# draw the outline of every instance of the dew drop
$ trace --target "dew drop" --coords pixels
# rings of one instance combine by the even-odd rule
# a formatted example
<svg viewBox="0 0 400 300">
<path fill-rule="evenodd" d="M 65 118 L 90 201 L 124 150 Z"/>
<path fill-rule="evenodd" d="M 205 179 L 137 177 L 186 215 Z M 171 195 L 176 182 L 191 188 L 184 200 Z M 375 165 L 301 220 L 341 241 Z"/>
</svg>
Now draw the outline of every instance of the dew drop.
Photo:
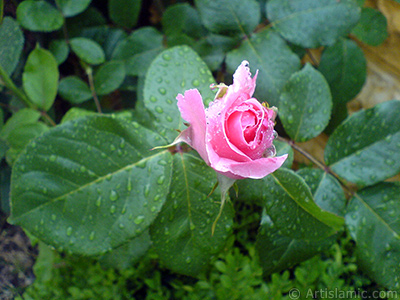
<svg viewBox="0 0 400 300">
<path fill-rule="evenodd" d="M 95 205 L 98 207 L 100 207 L 102 199 L 102 198 L 103 197 L 99 196 L 96 201 Z"/>
<path fill-rule="evenodd" d="M 56 161 L 56 156 L 54 155 L 50 155 L 49 160 L 52 162 Z"/>
<path fill-rule="evenodd" d="M 142 223 L 143 223 L 144 219 L 145 221 L 145 216 L 139 215 L 141 216 L 137 216 L 134 220 L 134 223 L 138 225 Z"/>
<path fill-rule="evenodd" d="M 166 89 L 164 88 L 159 88 L 158 90 L 161 95 L 165 95 L 166 93 Z"/>
<path fill-rule="evenodd" d="M 90 241 L 94 240 L 95 234 L 95 233 L 96 232 L 92 231 L 89 236 L 89 240 L 92 240 Z"/>
<path fill-rule="evenodd" d="M 390 159 L 386 159 L 385 162 L 388 166 L 393 166 L 395 162 L 394 160 Z"/>
<path fill-rule="evenodd" d="M 188 256 L 185 260 L 185 262 L 189 264 L 190 262 L 191 264 L 191 258 L 189 257 Z"/>
<path fill-rule="evenodd" d="M 114 205 L 113 204 L 110 208 L 110 213 L 114 214 L 116 210 L 116 206 Z"/>
<path fill-rule="evenodd" d="M 130 191 L 132 190 L 132 186 L 131 177 L 129 177 L 128 180 L 127 186 L 127 190 Z"/>
<path fill-rule="evenodd" d="M 160 106 L 156 106 L 155 111 L 156 109 L 156 112 L 161 114 L 162 113 L 164 112 L 162 108 Z"/>
<path fill-rule="evenodd" d="M 137 167 L 143 169 L 145 168 L 147 163 L 146 160 L 141 160 L 143 161 L 140 161 L 137 163 Z"/>
<path fill-rule="evenodd" d="M 198 87 L 200 84 L 199 80 L 195 79 L 192 81 L 193 86 Z"/>
<path fill-rule="evenodd" d="M 115 151 L 116 149 L 116 147 L 112 144 L 111 143 L 110 148 L 111 151 Z"/>
<path fill-rule="evenodd" d="M 163 175 L 162 175 L 158 178 L 157 182 L 160 186 L 161 185 L 163 184 L 165 180 L 165 176 Z"/>
<path fill-rule="evenodd" d="M 68 227 L 66 232 L 67 236 L 71 236 L 72 232 L 72 227 Z"/>
<path fill-rule="evenodd" d="M 110 193 L 110 197 L 109 197 L 112 202 L 113 200 L 113 202 L 117 200 L 118 198 L 118 194 L 115 190 L 111 190 Z"/>
<path fill-rule="evenodd" d="M 155 102 L 157 102 L 157 99 L 153 96 L 151 96 L 150 99 L 150 101 L 154 103 Z"/>
<path fill-rule="evenodd" d="M 294 123 L 294 119 L 292 115 L 289 115 L 287 118 L 288 125 L 289 124 L 293 124 Z"/>
<path fill-rule="evenodd" d="M 167 165 L 167 162 L 165 160 L 161 159 L 158 161 L 159 166 L 160 165 L 163 166 Z"/>
<path fill-rule="evenodd" d="M 144 189 L 144 195 L 146 198 L 149 194 L 150 190 L 150 184 L 147 184 Z"/>
<path fill-rule="evenodd" d="M 162 56 L 164 60 L 168 61 L 171 60 L 171 55 L 168 53 L 164 53 Z"/>
<path fill-rule="evenodd" d="M 153 200 L 156 202 L 160 200 L 161 196 L 160 195 L 156 195 Z"/>
</svg>

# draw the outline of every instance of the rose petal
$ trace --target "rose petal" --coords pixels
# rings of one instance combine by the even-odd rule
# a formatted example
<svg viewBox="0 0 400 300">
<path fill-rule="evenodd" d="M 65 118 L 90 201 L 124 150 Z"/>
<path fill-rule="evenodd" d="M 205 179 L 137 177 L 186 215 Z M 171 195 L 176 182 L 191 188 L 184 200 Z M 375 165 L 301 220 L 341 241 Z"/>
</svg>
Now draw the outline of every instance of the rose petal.
<svg viewBox="0 0 400 300">
<path fill-rule="evenodd" d="M 255 76 L 251 79 L 251 74 L 248 61 L 243 61 L 239 67 L 238 67 L 233 76 L 233 85 L 232 85 L 234 92 L 239 92 L 248 94 L 249 99 L 253 95 L 256 85 L 256 80 L 258 73 L 258 69 L 256 72 Z"/>
<path fill-rule="evenodd" d="M 216 166 L 213 168 L 225 176 L 235 179 L 239 179 L 248 178 L 259 179 L 264 177 L 273 172 L 282 166 L 288 155 L 287 154 L 277 157 L 261 158 L 253 161 L 247 162 L 237 162 L 232 160 L 221 158 Z"/>
<path fill-rule="evenodd" d="M 190 123 L 190 127 L 185 130 L 181 134 L 182 141 L 184 141 L 197 151 L 204 160 L 209 163 L 208 157 L 205 144 L 206 124 L 206 117 L 205 113 L 204 106 L 201 95 L 197 89 L 192 89 L 185 91 L 184 95 L 178 94 L 177 98 L 178 102 L 178 107 L 181 113 L 183 119 Z"/>
</svg>

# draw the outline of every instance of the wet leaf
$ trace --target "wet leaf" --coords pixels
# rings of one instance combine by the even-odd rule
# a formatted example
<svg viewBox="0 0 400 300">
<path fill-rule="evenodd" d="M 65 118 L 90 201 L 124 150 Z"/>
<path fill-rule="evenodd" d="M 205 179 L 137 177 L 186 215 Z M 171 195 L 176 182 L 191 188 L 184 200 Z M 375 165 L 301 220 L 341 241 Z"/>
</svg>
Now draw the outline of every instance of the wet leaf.
<svg viewBox="0 0 400 300">
<path fill-rule="evenodd" d="M 152 152 L 148 149 L 165 142 L 155 133 L 142 127 L 134 122 L 128 122 L 117 118 L 102 116 L 90 116 L 67 122 L 48 131 L 31 142 L 15 163 L 12 174 L 11 197 L 12 209 L 11 218 L 12 222 L 21 226 L 43 241 L 60 250 L 63 249 L 77 254 L 94 255 L 106 252 L 127 242 L 144 232 L 154 220 L 163 205 L 169 190 L 171 172 L 172 158 L 168 151 Z"/>
</svg>

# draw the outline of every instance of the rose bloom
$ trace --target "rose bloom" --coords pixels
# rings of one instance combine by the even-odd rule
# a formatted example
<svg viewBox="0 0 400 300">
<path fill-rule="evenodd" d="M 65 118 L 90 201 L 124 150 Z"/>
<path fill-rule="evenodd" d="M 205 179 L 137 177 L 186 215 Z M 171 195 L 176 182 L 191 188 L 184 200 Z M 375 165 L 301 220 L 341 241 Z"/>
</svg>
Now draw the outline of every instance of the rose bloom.
<svg viewBox="0 0 400 300">
<path fill-rule="evenodd" d="M 180 94 L 177 96 L 178 106 L 182 116 L 190 125 L 187 129 L 182 132 L 175 142 L 185 142 L 197 151 L 207 164 L 219 173 L 233 179 L 253 178 L 257 179 L 262 178 L 278 169 L 286 161 L 287 155 L 275 157 L 275 149 L 272 143 L 275 137 L 274 124 L 276 113 L 276 108 L 269 108 L 263 105 L 256 99 L 252 97 L 255 89 L 258 70 L 252 79 L 247 60 L 243 61 L 233 76 L 233 84 L 228 87 L 223 84 L 218 86 L 219 90 L 213 102 L 205 109 L 200 93 L 196 88 L 185 91 L 184 95 Z"/>
</svg>

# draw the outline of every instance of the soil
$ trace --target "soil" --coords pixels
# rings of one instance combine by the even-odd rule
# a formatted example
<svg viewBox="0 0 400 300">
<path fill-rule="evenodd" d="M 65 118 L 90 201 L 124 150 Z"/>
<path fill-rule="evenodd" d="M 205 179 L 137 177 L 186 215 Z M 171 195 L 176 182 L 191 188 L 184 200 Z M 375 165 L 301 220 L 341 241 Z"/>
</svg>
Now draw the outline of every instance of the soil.
<svg viewBox="0 0 400 300">
<path fill-rule="evenodd" d="M 7 224 L 5 215 L 0 212 L 0 293 L 0 300 L 7 300 L 14 299 L 17 295 L 21 295 L 27 286 L 31 285 L 34 281 L 35 277 L 32 268 L 38 254 L 37 247 L 32 247 L 29 239 L 20 227 Z"/>
</svg>

